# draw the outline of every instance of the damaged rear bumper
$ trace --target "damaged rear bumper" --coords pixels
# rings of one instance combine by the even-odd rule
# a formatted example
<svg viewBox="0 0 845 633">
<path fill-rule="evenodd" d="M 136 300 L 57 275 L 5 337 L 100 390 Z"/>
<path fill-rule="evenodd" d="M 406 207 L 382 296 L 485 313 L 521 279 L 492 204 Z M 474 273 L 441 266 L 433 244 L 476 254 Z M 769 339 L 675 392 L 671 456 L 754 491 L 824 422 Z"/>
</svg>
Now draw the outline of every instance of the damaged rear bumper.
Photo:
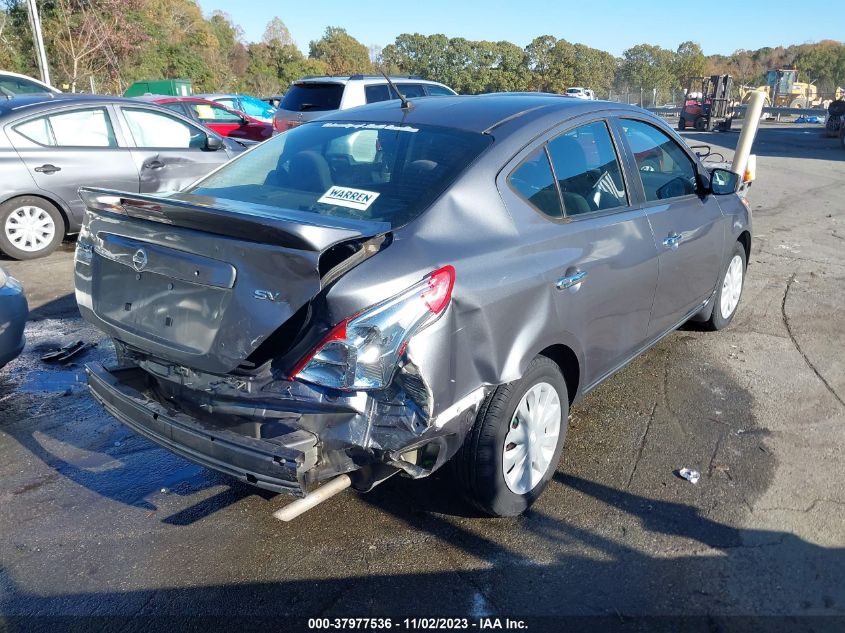
<svg viewBox="0 0 845 633">
<path fill-rule="evenodd" d="M 296 496 L 305 496 L 306 475 L 316 464 L 318 453 L 316 435 L 297 428 L 285 435 L 268 439 L 258 439 L 207 425 L 197 419 L 169 408 L 144 393 L 144 385 L 148 378 L 147 373 L 136 367 L 108 369 L 98 363 L 85 365 L 91 393 L 113 416 L 144 437 L 190 460 L 259 487 Z"/>
</svg>

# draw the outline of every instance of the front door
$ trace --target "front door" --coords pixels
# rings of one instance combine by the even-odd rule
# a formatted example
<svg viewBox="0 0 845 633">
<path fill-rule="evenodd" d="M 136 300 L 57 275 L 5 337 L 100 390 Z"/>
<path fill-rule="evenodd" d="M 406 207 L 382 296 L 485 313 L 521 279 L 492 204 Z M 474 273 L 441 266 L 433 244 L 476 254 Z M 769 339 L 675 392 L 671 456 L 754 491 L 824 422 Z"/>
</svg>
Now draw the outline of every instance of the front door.
<svg viewBox="0 0 845 633">
<path fill-rule="evenodd" d="M 712 195 L 702 195 L 697 180 L 697 165 L 682 147 L 666 133 L 648 122 L 632 119 L 619 119 L 619 125 L 640 179 L 645 204 L 644 208 L 653 231 L 659 255 L 659 271 L 657 289 L 649 327 L 649 337 L 653 338 L 676 326 L 712 295 L 723 263 L 725 221 L 718 203 Z"/>
</svg>

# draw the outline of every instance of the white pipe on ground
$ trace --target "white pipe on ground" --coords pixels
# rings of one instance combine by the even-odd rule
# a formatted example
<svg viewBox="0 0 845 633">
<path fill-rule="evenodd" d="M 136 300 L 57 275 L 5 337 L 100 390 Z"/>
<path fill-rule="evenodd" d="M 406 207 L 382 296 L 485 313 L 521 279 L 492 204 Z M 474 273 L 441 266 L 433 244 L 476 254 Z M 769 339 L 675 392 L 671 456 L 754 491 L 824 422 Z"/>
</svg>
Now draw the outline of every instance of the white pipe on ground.
<svg viewBox="0 0 845 633">
<path fill-rule="evenodd" d="M 745 111 L 743 127 L 738 140 L 731 169 L 735 173 L 739 174 L 742 179 L 745 172 L 752 145 L 758 128 L 766 95 L 764 92 L 755 91 L 752 92 Z"/>
<path fill-rule="evenodd" d="M 294 501 L 274 513 L 273 516 L 279 520 L 287 522 L 292 520 L 312 508 L 347 488 L 351 485 L 352 481 L 349 475 L 344 474 L 338 476 L 324 484 L 304 497 Z"/>
</svg>

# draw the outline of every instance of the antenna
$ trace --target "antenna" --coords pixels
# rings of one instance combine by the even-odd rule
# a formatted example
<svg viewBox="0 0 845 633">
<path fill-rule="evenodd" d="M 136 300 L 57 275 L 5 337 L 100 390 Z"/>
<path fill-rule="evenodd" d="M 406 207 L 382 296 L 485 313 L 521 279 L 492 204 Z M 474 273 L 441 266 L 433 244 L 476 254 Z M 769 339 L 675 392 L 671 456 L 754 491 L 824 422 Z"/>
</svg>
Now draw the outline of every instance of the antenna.
<svg viewBox="0 0 845 633">
<path fill-rule="evenodd" d="M 381 73 L 384 78 L 385 78 L 389 85 L 398 96 L 402 103 L 400 107 L 405 110 L 410 110 L 413 106 L 409 100 L 400 92 L 396 86 L 388 76 L 382 70 Z"/>
</svg>

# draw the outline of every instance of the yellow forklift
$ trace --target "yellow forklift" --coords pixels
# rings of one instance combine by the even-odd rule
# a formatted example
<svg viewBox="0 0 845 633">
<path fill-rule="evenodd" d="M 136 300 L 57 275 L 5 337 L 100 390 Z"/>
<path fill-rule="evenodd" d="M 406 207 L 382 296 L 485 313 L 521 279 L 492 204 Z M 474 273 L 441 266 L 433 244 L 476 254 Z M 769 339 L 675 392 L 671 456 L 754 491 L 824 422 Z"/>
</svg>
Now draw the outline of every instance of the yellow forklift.
<svg viewBox="0 0 845 633">
<path fill-rule="evenodd" d="M 694 77 L 690 79 L 680 114 L 678 125 L 678 130 L 683 131 L 689 126 L 698 131 L 704 131 L 708 132 L 715 128 L 721 131 L 727 131 L 731 129 L 733 114 L 729 99 L 732 86 L 732 77 L 728 75 L 714 75 L 702 77 Z"/>
</svg>

